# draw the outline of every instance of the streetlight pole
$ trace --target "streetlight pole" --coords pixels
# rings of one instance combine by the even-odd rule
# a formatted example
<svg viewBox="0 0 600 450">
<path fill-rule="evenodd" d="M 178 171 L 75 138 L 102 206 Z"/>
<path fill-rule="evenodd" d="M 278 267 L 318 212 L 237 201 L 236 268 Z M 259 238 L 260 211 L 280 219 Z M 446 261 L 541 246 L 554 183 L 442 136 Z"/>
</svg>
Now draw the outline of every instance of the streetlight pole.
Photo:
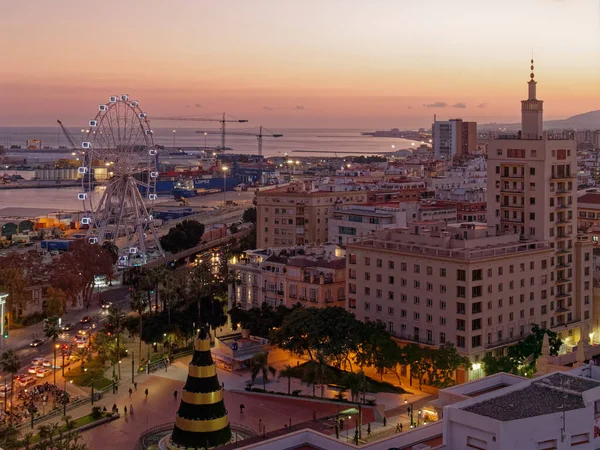
<svg viewBox="0 0 600 450">
<path fill-rule="evenodd" d="M 204 147 L 207 148 L 207 132 L 204 132 L 205 142 L 205 143 Z"/>
<path fill-rule="evenodd" d="M 132 351 L 132 362 L 131 360 L 132 369 L 131 367 L 132 373 L 132 385 L 135 382 L 134 377 L 135 370 L 134 369 L 135 364 L 134 359 L 134 351 Z"/>
<path fill-rule="evenodd" d="M 176 130 L 172 130 L 173 136 L 173 147 L 175 150 L 176 144 Z"/>
<path fill-rule="evenodd" d="M 226 176 L 228 168 L 225 166 L 222 167 L 223 174 L 223 178 L 224 186 L 223 190 L 224 196 L 224 207 L 226 204 Z"/>
<path fill-rule="evenodd" d="M 0 307 L 1 311 L 0 328 L 0 335 L 1 345 L 2 351 L 4 348 L 4 340 L 5 336 L 7 336 L 5 328 L 5 308 L 6 300 L 8 296 L 8 294 L 0 292 Z"/>
</svg>

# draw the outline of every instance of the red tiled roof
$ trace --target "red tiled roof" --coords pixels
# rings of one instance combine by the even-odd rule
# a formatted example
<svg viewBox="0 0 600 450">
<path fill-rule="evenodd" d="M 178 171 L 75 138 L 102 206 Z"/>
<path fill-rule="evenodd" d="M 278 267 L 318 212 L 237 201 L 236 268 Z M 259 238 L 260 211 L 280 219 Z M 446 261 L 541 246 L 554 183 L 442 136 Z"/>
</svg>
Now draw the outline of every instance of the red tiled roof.
<svg viewBox="0 0 600 450">
<path fill-rule="evenodd" d="M 600 193 L 587 193 L 582 196 L 578 198 L 578 203 L 600 204 Z"/>
</svg>

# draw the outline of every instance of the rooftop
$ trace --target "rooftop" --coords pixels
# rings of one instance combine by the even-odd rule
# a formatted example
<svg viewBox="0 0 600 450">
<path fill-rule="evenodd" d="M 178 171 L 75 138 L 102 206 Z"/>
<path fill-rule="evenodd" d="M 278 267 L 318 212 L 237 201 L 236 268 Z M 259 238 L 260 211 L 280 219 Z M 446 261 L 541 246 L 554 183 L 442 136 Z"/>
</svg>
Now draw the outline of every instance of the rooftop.
<svg viewBox="0 0 600 450">
<path fill-rule="evenodd" d="M 600 383 L 595 381 L 560 373 L 555 373 L 531 382 L 521 389 L 516 390 L 472 404 L 462 408 L 463 410 L 501 421 L 509 421 L 550 414 L 584 408 L 585 406 L 581 393 L 594 388 L 600 387 Z"/>
<path fill-rule="evenodd" d="M 591 204 L 600 204 L 600 192 L 598 193 L 587 193 L 578 198 L 578 204 L 586 203 Z"/>
</svg>

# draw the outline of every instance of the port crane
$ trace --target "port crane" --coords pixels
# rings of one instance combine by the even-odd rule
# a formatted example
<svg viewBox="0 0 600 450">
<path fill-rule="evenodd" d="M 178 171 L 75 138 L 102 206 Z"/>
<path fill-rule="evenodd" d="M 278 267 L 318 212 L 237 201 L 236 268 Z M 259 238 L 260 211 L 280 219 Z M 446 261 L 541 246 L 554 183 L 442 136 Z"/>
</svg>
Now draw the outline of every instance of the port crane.
<svg viewBox="0 0 600 450">
<path fill-rule="evenodd" d="M 68 130 L 65 127 L 61 121 L 61 120 L 57 119 L 57 123 L 58 123 L 63 133 L 74 152 L 77 152 L 79 149 L 75 144 L 74 140 L 72 136 Z"/>
<path fill-rule="evenodd" d="M 208 117 L 204 118 L 200 117 L 152 117 L 153 120 L 174 121 L 187 121 L 210 122 L 219 122 L 221 125 L 220 133 L 221 135 L 221 149 L 224 150 L 225 148 L 226 123 L 245 123 L 249 121 L 246 119 L 238 119 L 232 116 L 222 112 L 222 117 L 220 118 L 213 117 L 213 118 Z"/>
<path fill-rule="evenodd" d="M 263 155 L 263 151 L 262 147 L 263 143 L 263 137 L 267 137 L 278 138 L 284 135 L 281 133 L 276 133 L 269 130 L 262 126 L 259 126 L 257 131 L 256 128 L 248 130 L 244 130 L 227 132 L 226 135 L 247 136 L 253 136 L 257 138 L 258 146 L 258 155 L 261 156 Z M 212 132 L 208 131 L 205 133 L 212 134 L 216 134 L 219 132 Z M 263 134 L 263 130 L 267 132 Z"/>
</svg>

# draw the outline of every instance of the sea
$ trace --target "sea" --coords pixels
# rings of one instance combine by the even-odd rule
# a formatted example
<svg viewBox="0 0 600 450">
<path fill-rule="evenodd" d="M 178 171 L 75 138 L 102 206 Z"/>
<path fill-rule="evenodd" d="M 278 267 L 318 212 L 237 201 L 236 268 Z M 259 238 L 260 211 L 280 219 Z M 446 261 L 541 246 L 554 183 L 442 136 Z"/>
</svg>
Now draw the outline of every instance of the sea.
<svg viewBox="0 0 600 450">
<path fill-rule="evenodd" d="M 265 157 L 289 156 L 294 158 L 322 156 L 338 157 L 379 154 L 392 152 L 402 149 L 413 149 L 419 146 L 421 142 L 402 139 L 364 136 L 360 133 L 373 130 L 363 129 L 278 129 L 273 132 L 282 133 L 282 138 L 263 137 L 263 153 Z M 24 164 L 40 164 L 54 161 L 59 158 L 65 158 L 66 150 L 54 153 L 51 149 L 63 147 L 69 148 L 68 142 L 58 127 L 0 127 L 0 145 L 4 145 L 10 159 L 23 158 Z M 40 189 L 0 190 L 0 208 L 32 208 L 78 210 L 82 204 L 77 199 L 78 188 L 46 188 Z M 182 128 L 172 127 L 152 129 L 155 143 L 170 148 L 201 147 L 214 147 L 222 144 L 218 128 Z M 227 135 L 226 140 L 226 147 L 232 147 L 226 153 L 258 154 L 257 137 L 251 136 Z M 80 128 L 68 128 L 76 144 L 86 140 L 86 133 Z M 41 140 L 42 151 L 25 151 L 29 139 Z M 234 127 L 228 127 L 228 131 L 248 131 L 248 128 Z M 14 145 L 22 146 L 20 151 L 12 152 L 10 147 Z"/>
</svg>

